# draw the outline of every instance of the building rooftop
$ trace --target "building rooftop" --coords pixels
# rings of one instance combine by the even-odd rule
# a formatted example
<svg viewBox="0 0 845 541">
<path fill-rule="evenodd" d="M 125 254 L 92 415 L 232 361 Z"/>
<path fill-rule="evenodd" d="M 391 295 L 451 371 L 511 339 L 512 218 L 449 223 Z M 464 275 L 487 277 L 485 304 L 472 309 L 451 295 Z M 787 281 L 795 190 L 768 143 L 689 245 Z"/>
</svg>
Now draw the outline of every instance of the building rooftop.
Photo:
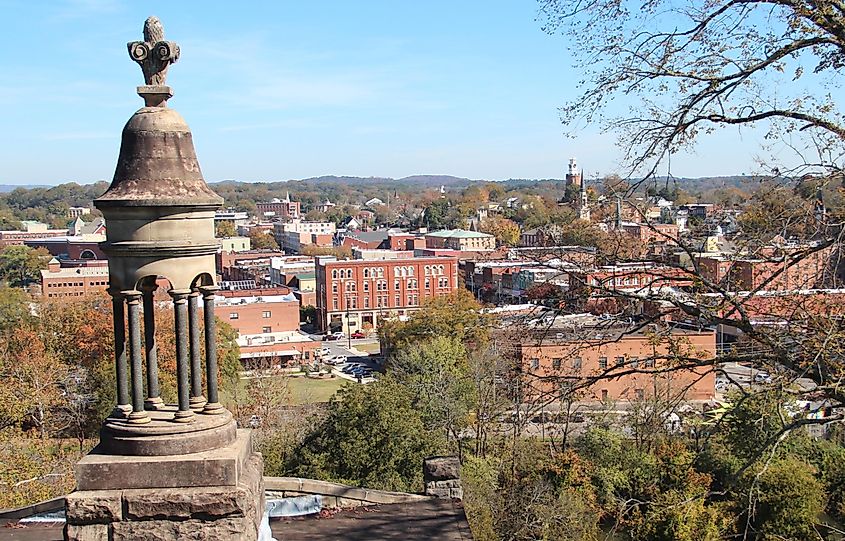
<svg viewBox="0 0 845 541">
<path fill-rule="evenodd" d="M 427 233 L 426 236 L 441 238 L 467 238 L 490 237 L 494 236 L 486 233 L 484 233 L 471 231 L 460 229 L 455 229 L 451 230 L 443 230 Z"/>
<path fill-rule="evenodd" d="M 236 306 L 257 303 L 277 303 L 294 302 L 298 303 L 298 299 L 291 293 L 281 295 L 265 295 L 243 296 L 216 296 L 215 299 L 217 306 Z"/>
<path fill-rule="evenodd" d="M 55 271 L 45 270 L 40 271 L 43 279 L 69 278 L 85 276 L 100 277 L 109 277 L 109 271 L 107 266 L 93 266 L 89 267 L 61 268 Z"/>
</svg>

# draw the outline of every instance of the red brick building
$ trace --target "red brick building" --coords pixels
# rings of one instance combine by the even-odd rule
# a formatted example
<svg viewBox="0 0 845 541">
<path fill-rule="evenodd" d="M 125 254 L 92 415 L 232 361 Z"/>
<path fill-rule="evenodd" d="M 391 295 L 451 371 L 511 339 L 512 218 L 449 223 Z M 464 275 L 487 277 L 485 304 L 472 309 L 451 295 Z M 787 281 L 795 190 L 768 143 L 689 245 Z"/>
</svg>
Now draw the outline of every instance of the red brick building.
<svg viewBox="0 0 845 541">
<path fill-rule="evenodd" d="M 286 288 L 260 289 L 236 291 L 221 291 L 216 299 L 215 314 L 238 331 L 237 341 L 241 351 L 241 359 L 245 368 L 258 368 L 285 367 L 313 361 L 313 351 L 320 346 L 320 342 L 313 340 L 299 330 L 299 313 L 300 301 Z"/>
<path fill-rule="evenodd" d="M 284 200 L 274 199 L 269 202 L 256 203 L 256 210 L 260 218 L 270 217 L 285 220 L 299 219 L 301 216 L 301 203 L 298 201 L 291 201 L 289 193 Z"/>
<path fill-rule="evenodd" d="M 418 309 L 426 299 L 449 294 L 458 287 L 458 260 L 453 257 L 432 257 L 390 260 L 338 260 L 333 257 L 318 257 L 316 261 L 317 317 L 322 330 L 342 330 L 346 332 L 359 330 L 370 332 L 378 328 L 379 321 L 384 318 L 403 317 Z"/>
<path fill-rule="evenodd" d="M 63 268 L 58 260 L 54 258 L 49 262 L 47 270 L 41 270 L 41 287 L 42 295 L 48 298 L 77 297 L 96 292 L 105 292 L 109 284 L 109 271 L 105 260 L 100 264 L 89 266 L 79 266 L 67 268 Z"/>
<path fill-rule="evenodd" d="M 712 400 L 715 392 L 715 377 L 709 367 L 697 368 L 695 364 L 703 364 L 716 357 L 716 332 L 711 329 L 700 330 L 679 325 L 669 326 L 663 325 L 637 331 L 624 326 L 614 326 L 590 315 L 565 316 L 570 324 L 563 328 L 554 326 L 533 332 L 523 332 L 518 349 L 519 361 L 527 395 L 550 395 L 588 384 L 583 390 L 577 391 L 573 398 L 582 402 L 633 401 L 653 397 L 657 392 L 665 398 L 683 395 L 685 400 Z M 686 367 L 661 373 L 668 366 L 682 366 Z"/>
</svg>

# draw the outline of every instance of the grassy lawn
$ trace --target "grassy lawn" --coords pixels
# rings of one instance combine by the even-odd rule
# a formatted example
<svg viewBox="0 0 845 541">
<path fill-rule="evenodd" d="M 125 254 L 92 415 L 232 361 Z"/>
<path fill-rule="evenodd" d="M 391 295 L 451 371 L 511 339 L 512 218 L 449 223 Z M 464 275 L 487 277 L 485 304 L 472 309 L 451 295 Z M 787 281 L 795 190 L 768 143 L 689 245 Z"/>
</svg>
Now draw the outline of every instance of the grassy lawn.
<svg viewBox="0 0 845 541">
<path fill-rule="evenodd" d="M 327 379 L 315 379 L 304 377 L 289 377 L 287 381 L 291 394 L 291 399 L 294 404 L 305 404 L 323 402 L 327 402 L 344 383 L 348 383 L 348 381 L 341 378 Z"/>
<path fill-rule="evenodd" d="M 378 353 L 380 350 L 380 345 L 377 341 L 376 343 L 366 343 L 355 345 L 354 347 L 359 350 L 369 353 Z"/>
</svg>

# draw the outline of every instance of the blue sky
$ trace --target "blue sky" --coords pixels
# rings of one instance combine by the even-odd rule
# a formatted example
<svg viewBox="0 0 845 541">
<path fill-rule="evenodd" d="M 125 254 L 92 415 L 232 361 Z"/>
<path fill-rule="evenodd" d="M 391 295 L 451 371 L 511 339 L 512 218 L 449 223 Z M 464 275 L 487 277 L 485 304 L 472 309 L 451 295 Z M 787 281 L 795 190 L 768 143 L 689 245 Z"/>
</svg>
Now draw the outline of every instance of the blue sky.
<svg viewBox="0 0 845 541">
<path fill-rule="evenodd" d="M 566 138 L 556 108 L 576 95 L 577 72 L 572 69 L 565 37 L 545 35 L 537 19 L 537 5 L 531 0 L 426 1 L 214 2 L 119 2 L 110 0 L 0 1 L 4 15 L 0 91 L 5 107 L 0 119 L 0 183 L 35 184 L 112 180 L 122 125 L 142 103 L 134 89 L 142 80 L 140 69 L 128 58 L 125 43 L 140 38 L 143 21 L 149 14 L 162 18 L 168 38 L 180 43 L 183 55 L 167 76 L 176 96 L 169 102 L 191 125 L 205 180 L 272 181 L 332 174 L 399 177 L 414 174 L 442 174 L 489 179 L 562 177 L 569 157 L 576 155 L 589 174 L 614 172 L 618 157 L 613 138 L 587 126 L 576 139 Z M 672 159 L 675 176 L 727 175 L 753 172 L 753 143 L 731 133 L 703 143 L 696 154 Z"/>
</svg>

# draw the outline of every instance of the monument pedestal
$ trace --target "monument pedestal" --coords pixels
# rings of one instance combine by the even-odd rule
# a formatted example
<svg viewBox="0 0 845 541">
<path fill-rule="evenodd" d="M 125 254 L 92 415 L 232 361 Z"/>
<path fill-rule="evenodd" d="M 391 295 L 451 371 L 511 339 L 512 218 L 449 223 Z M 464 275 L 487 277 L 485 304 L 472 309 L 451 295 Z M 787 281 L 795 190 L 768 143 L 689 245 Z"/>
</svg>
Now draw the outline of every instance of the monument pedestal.
<svg viewBox="0 0 845 541">
<path fill-rule="evenodd" d="M 261 519 L 264 513 L 263 458 L 253 450 L 251 431 L 240 428 L 233 443 L 215 450 L 179 455 L 157 456 L 135 456 L 100 454 L 99 446 L 79 462 L 76 471 L 78 490 L 68 495 L 66 503 L 67 522 L 64 539 L 80 541 L 106 540 L 115 541 L 144 539 L 153 540 L 176 540 L 253 541 L 257 539 Z"/>
</svg>

